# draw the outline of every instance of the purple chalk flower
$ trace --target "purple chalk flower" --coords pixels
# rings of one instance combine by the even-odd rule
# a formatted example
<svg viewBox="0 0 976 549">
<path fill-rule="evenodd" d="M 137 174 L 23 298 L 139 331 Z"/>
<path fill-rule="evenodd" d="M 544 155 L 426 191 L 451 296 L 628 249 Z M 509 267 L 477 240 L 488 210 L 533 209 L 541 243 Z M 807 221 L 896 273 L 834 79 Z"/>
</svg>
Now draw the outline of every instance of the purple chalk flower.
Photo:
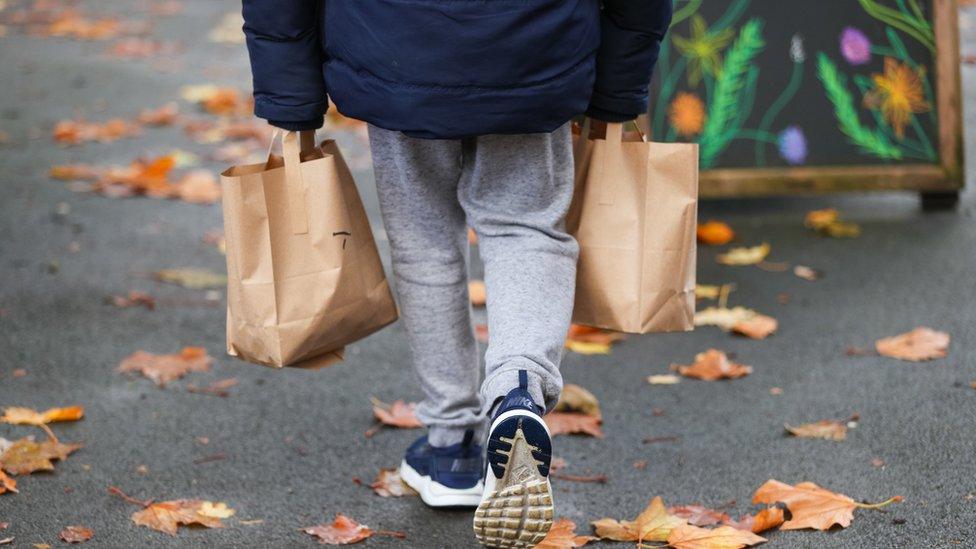
<svg viewBox="0 0 976 549">
<path fill-rule="evenodd" d="M 841 32 L 840 43 L 842 54 L 851 65 L 862 65 L 868 63 L 871 58 L 871 43 L 868 37 L 859 29 L 852 27 L 847 27 Z"/>
<path fill-rule="evenodd" d="M 792 165 L 801 165 L 805 163 L 808 155 L 808 146 L 806 137 L 802 129 L 798 126 L 789 126 L 778 135 L 778 146 L 780 154 L 785 161 Z"/>
</svg>

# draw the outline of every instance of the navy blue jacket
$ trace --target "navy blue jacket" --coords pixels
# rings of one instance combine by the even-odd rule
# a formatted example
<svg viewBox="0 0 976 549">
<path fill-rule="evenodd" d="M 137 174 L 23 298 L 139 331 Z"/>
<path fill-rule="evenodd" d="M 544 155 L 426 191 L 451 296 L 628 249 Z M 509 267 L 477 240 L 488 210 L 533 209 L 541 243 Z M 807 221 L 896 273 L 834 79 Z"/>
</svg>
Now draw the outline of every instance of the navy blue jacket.
<svg viewBox="0 0 976 549">
<path fill-rule="evenodd" d="M 288 130 L 321 128 L 329 97 L 344 115 L 417 137 L 454 138 L 476 135 L 551 132 L 581 112 L 605 121 L 629 121 L 647 109 L 649 82 L 662 40 L 670 24 L 673 0 L 243 0 L 244 27 L 252 66 L 256 115 Z"/>
</svg>

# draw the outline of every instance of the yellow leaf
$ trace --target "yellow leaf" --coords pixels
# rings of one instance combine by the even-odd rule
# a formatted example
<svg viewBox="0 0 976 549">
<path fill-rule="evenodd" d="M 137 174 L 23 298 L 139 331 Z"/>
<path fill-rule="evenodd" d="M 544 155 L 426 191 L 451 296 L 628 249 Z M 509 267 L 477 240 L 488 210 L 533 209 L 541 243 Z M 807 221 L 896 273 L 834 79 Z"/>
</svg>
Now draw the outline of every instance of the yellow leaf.
<svg viewBox="0 0 976 549">
<path fill-rule="evenodd" d="M 753 265 L 762 262 L 771 253 L 771 248 L 768 243 L 764 243 L 758 246 L 750 247 L 733 248 L 724 254 L 720 254 L 717 258 L 718 263 L 726 265 L 738 266 L 747 265 Z"/>
<path fill-rule="evenodd" d="M 684 525 L 675 528 L 667 540 L 669 546 L 675 549 L 738 549 L 763 543 L 767 540 L 749 531 L 737 529 L 730 526 L 724 526 L 713 529 L 709 529 L 688 525 Z"/>
</svg>

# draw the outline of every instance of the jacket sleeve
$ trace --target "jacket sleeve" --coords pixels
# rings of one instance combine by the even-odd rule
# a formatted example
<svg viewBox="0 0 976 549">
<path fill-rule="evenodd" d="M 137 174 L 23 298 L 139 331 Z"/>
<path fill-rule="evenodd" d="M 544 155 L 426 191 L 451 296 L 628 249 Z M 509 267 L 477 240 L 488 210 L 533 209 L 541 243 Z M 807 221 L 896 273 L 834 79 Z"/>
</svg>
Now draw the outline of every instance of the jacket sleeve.
<svg viewBox="0 0 976 549">
<path fill-rule="evenodd" d="M 597 54 L 597 73 L 594 91 L 587 113 L 590 117 L 610 122 L 620 122 L 633 119 L 647 111 L 650 79 L 657 61 L 661 42 L 669 29 L 673 11 L 672 0 L 603 0 L 601 28 L 601 44 Z"/>
<path fill-rule="evenodd" d="M 307 130 L 321 128 L 328 103 L 322 70 L 323 57 L 320 33 L 322 0 L 243 0 L 244 29 L 251 63 L 256 115 L 281 128 L 292 130 Z"/>
</svg>

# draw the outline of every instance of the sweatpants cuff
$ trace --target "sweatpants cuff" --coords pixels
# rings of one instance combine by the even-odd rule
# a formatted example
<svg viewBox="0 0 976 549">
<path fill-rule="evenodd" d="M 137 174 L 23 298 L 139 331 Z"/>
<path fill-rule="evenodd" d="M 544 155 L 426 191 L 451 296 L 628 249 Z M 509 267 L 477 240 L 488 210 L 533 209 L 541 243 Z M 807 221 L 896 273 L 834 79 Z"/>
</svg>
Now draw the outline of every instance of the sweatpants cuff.
<svg viewBox="0 0 976 549">
<path fill-rule="evenodd" d="M 491 408 L 498 398 L 506 396 L 511 390 L 519 387 L 519 368 L 498 371 L 485 381 L 482 387 L 482 393 L 486 407 Z M 528 391 L 534 402 L 548 411 L 550 407 L 545 398 L 542 378 L 537 374 L 531 371 L 527 371 Z"/>
</svg>

